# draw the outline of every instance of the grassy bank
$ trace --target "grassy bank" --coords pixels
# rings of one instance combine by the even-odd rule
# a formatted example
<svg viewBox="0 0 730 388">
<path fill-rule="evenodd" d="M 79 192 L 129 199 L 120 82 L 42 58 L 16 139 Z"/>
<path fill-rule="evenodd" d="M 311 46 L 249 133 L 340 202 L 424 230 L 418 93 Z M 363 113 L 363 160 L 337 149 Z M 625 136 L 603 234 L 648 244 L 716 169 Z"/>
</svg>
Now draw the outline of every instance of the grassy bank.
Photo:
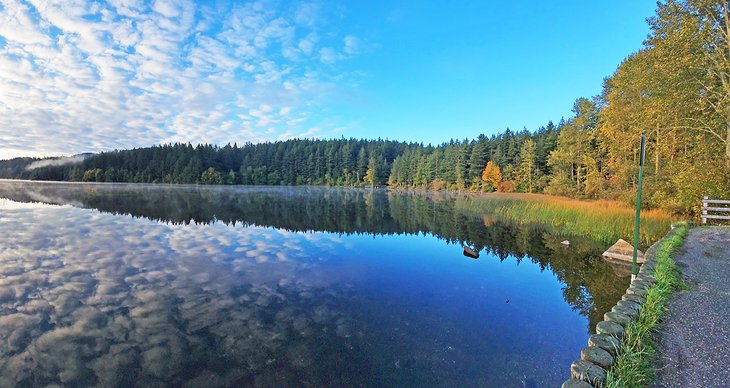
<svg viewBox="0 0 730 388">
<path fill-rule="evenodd" d="M 542 223 L 556 228 L 568 234 L 576 234 L 611 244 L 619 238 L 630 239 L 633 235 L 635 210 L 617 202 L 603 200 L 589 201 L 535 194 L 494 193 L 472 197 L 464 203 L 465 210 L 504 217 L 519 223 Z M 640 238 L 643 245 L 648 245 L 658 240 L 667 232 L 672 221 L 672 217 L 668 212 L 661 210 L 643 210 L 642 215 Z"/>
<path fill-rule="evenodd" d="M 631 323 L 626 329 L 626 336 L 619 351 L 619 355 L 614 366 L 607 375 L 606 387 L 645 387 L 652 383 L 655 377 L 653 365 L 656 352 L 652 331 L 665 314 L 665 306 L 674 291 L 684 286 L 677 268 L 672 256 L 682 245 L 689 229 L 686 225 L 682 225 L 669 237 L 660 243 L 656 251 L 655 286 L 651 288 L 647 295 L 647 299 L 640 312 L 639 318 Z"/>
</svg>

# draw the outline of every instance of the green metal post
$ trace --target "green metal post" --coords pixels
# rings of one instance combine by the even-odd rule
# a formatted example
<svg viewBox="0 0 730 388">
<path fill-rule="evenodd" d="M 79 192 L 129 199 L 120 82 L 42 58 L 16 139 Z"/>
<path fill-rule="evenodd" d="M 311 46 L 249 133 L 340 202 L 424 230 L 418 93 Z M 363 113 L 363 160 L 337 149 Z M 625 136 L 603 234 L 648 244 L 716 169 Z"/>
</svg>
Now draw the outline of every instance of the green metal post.
<svg viewBox="0 0 730 388">
<path fill-rule="evenodd" d="M 641 135 L 640 150 L 640 161 L 638 181 L 638 186 L 635 218 L 634 239 L 633 250 L 632 273 L 632 280 L 635 279 L 638 273 L 637 268 L 637 253 L 639 241 L 640 212 L 641 208 L 642 187 L 644 163 L 645 159 L 645 144 L 646 138 L 644 134 Z"/>
</svg>

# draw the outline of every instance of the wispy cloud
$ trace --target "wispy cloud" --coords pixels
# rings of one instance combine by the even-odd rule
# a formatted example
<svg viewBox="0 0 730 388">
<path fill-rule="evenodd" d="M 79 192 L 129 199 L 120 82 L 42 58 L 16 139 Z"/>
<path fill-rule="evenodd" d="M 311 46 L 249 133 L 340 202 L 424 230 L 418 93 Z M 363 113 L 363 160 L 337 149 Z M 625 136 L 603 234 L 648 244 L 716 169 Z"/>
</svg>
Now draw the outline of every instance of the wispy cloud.
<svg viewBox="0 0 730 388">
<path fill-rule="evenodd" d="M 332 80 L 340 76 L 337 64 L 359 53 L 359 39 L 346 32 L 329 29 L 327 8 L 318 3 L 234 2 L 232 6 L 202 5 L 187 1 L 162 1 L 146 2 L 131 0 L 100 2 L 81 0 L 59 2 L 0 0 L 0 157 L 24 153 L 28 155 L 74 153 L 140 146 L 172 141 L 211 142 L 216 143 L 273 140 L 291 133 L 310 133 L 324 96 L 332 95 Z"/>
</svg>

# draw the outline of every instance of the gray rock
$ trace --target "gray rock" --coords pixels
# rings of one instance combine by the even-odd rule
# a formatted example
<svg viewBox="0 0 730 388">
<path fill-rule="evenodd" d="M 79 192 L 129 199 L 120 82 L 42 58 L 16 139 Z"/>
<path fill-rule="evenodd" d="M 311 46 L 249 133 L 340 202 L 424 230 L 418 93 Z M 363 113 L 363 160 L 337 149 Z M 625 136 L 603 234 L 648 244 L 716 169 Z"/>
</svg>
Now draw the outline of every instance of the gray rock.
<svg viewBox="0 0 730 388">
<path fill-rule="evenodd" d="M 639 315 L 639 310 L 630 307 L 626 307 L 619 305 L 617 305 L 613 307 L 611 311 L 614 312 L 622 314 L 627 316 L 632 320 L 636 319 Z"/>
<path fill-rule="evenodd" d="M 606 371 L 602 368 L 586 360 L 576 360 L 571 365 L 571 377 L 575 379 L 584 381 L 596 385 L 601 385 L 605 382 L 606 376 Z"/>
<path fill-rule="evenodd" d="M 633 294 L 638 295 L 644 297 L 649 293 L 646 289 L 632 285 L 628 288 L 626 292 L 629 294 Z"/>
<path fill-rule="evenodd" d="M 654 284 L 656 283 L 656 280 L 654 276 L 650 275 L 647 273 L 640 273 L 637 278 L 638 279 L 653 285 Z"/>
<path fill-rule="evenodd" d="M 594 387 L 590 384 L 584 381 L 573 379 L 571 379 L 566 381 L 562 384 L 561 388 L 592 388 Z"/>
<path fill-rule="evenodd" d="M 639 271 L 638 275 L 640 276 L 644 275 L 648 275 L 653 276 L 654 274 L 654 270 L 652 269 L 643 269 Z"/>
<path fill-rule="evenodd" d="M 585 348 L 581 352 L 581 359 L 591 362 L 607 370 L 613 365 L 614 359 L 612 355 L 607 351 L 599 347 L 592 347 L 590 346 Z"/>
<path fill-rule="evenodd" d="M 588 345 L 598 347 L 605 350 L 614 356 L 616 355 L 618 350 L 620 347 L 620 341 L 614 337 L 610 335 L 604 334 L 594 334 L 589 337 Z"/>
<path fill-rule="evenodd" d="M 640 305 L 646 302 L 645 298 L 639 295 L 627 293 L 622 298 L 622 300 L 629 301 L 631 301 Z"/>
<path fill-rule="evenodd" d="M 623 327 L 618 323 L 605 321 L 600 321 L 596 326 L 596 334 L 607 334 L 615 337 L 619 339 L 623 338 L 624 333 L 625 331 Z"/>
<path fill-rule="evenodd" d="M 645 272 L 651 272 L 653 273 L 655 269 L 655 264 L 653 264 L 653 261 L 650 261 L 643 264 L 640 269 L 640 272 L 644 271 Z"/>
<path fill-rule="evenodd" d="M 651 271 L 639 271 L 637 278 L 640 276 L 647 275 L 652 276 L 654 275 L 654 271 L 653 270 Z"/>
<path fill-rule="evenodd" d="M 632 282 L 631 285 L 631 286 L 641 288 L 646 290 L 650 289 L 652 285 L 645 281 L 640 279 L 641 278 L 638 278 Z"/>
<path fill-rule="evenodd" d="M 644 271 L 653 272 L 654 272 L 655 268 L 656 268 L 656 264 L 653 263 L 655 262 L 648 262 L 644 264 L 643 264 L 641 269 L 639 270 L 643 269 Z"/>
<path fill-rule="evenodd" d="M 619 324 L 624 327 L 625 327 L 631 322 L 631 318 L 628 316 L 624 314 L 617 312 L 612 311 L 604 314 L 604 319 L 605 321 L 614 322 Z"/>
<path fill-rule="evenodd" d="M 638 303 L 633 301 L 627 300 L 621 300 L 617 302 L 617 306 L 623 307 L 627 308 L 632 309 L 638 312 L 641 310 L 641 304 Z"/>
</svg>

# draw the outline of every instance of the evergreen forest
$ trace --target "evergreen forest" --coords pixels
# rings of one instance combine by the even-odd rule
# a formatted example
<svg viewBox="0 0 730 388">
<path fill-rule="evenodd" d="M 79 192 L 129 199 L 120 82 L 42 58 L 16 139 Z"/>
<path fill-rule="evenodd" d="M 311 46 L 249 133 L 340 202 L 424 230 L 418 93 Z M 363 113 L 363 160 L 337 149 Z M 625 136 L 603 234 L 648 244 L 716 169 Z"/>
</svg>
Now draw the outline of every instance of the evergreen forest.
<svg viewBox="0 0 730 388">
<path fill-rule="evenodd" d="M 626 57 L 614 73 L 605 79 L 601 93 L 591 98 L 579 97 L 573 105 L 572 115 L 556 124 L 549 122 L 539 128 L 505 131 L 493 136 L 479 135 L 473 139 L 454 139 L 437 146 L 387 140 L 331 139 L 327 140 L 297 139 L 270 143 L 213 145 L 168 144 L 136 149 L 104 152 L 87 157 L 81 162 L 30 168 L 40 159 L 22 158 L 0 161 L 0 178 L 70 181 L 268 185 L 319 185 L 364 187 L 383 186 L 408 189 L 457 190 L 541 193 L 581 198 L 607 198 L 631 202 L 635 196 L 638 172 L 639 139 L 642 132 L 647 138 L 644 196 L 645 205 L 685 213 L 697 208 L 703 195 L 726 199 L 730 192 L 730 25 L 727 2 L 708 0 L 670 0 L 658 4 L 656 14 L 648 20 L 651 31 L 642 49 Z"/>
</svg>

